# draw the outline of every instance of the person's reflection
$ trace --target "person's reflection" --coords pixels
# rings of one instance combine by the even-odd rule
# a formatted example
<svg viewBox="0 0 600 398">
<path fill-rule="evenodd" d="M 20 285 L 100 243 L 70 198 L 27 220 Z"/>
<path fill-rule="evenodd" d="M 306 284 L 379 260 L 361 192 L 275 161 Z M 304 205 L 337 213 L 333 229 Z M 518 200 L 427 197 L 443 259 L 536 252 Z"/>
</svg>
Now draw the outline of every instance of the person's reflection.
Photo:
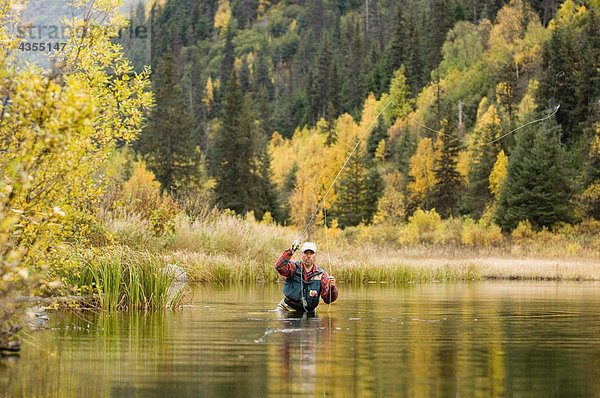
<svg viewBox="0 0 600 398">
<path fill-rule="evenodd" d="M 314 312 L 305 314 L 297 313 L 283 314 L 282 343 L 278 353 L 283 362 L 279 368 L 282 373 L 282 377 L 286 378 L 288 382 L 284 392 L 288 393 L 315 394 L 318 357 L 317 347 L 325 351 L 330 348 L 331 319 L 321 319 Z M 325 362 L 321 359 L 320 363 Z"/>
</svg>

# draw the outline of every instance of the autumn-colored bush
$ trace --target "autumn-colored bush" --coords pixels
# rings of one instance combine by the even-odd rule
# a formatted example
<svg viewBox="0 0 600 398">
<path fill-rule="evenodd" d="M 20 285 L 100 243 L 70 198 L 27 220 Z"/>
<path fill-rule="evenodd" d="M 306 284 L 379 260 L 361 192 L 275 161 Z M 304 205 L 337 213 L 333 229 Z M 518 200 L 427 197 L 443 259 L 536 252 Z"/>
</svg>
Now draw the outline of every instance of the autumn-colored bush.
<svg viewBox="0 0 600 398">
<path fill-rule="evenodd" d="M 160 236 L 165 233 L 172 234 L 175 232 L 175 218 L 181 211 L 180 207 L 173 200 L 171 196 L 163 197 L 158 207 L 154 209 L 150 217 L 150 222 L 155 235 Z"/>
<path fill-rule="evenodd" d="M 147 170 L 143 162 L 138 162 L 135 167 L 133 174 L 129 180 L 124 183 L 123 190 L 123 196 L 120 201 L 120 206 L 130 212 L 139 214 L 146 219 L 150 219 L 155 210 L 159 207 L 162 201 L 160 183 L 155 180 L 155 176 L 151 171 Z"/>
<path fill-rule="evenodd" d="M 155 180 L 155 176 L 151 171 L 147 170 L 143 162 L 138 162 L 130 179 L 123 184 L 122 196 L 119 200 L 113 215 L 106 218 L 114 219 L 125 214 L 137 215 L 142 220 L 146 220 L 150 228 L 155 236 L 160 236 L 165 233 L 172 234 L 175 228 L 175 218 L 182 210 L 172 196 L 162 196 L 160 184 Z"/>
<path fill-rule="evenodd" d="M 447 245 L 460 246 L 462 238 L 463 228 L 463 220 L 460 218 L 455 218 L 451 217 L 443 221 L 437 228 L 435 233 L 434 242 L 437 244 Z"/>
<path fill-rule="evenodd" d="M 442 219 L 435 209 L 427 210 L 418 209 L 413 215 L 408 218 L 408 224 L 401 228 L 399 242 L 403 244 L 410 244 L 419 242 L 429 244 L 434 242 L 436 230 L 441 226 Z"/>
<path fill-rule="evenodd" d="M 494 224 L 488 224 L 482 221 L 476 222 L 470 218 L 466 218 L 463 224 L 463 228 L 462 232 L 461 241 L 465 246 L 472 246 L 482 248 L 493 246 L 499 246 L 503 244 L 504 240 L 500 227 Z"/>
<path fill-rule="evenodd" d="M 537 232 L 533 228 L 532 224 L 527 220 L 523 221 L 520 221 L 517 226 L 513 231 L 511 235 L 514 243 L 519 244 L 524 244 L 533 242 Z"/>
</svg>

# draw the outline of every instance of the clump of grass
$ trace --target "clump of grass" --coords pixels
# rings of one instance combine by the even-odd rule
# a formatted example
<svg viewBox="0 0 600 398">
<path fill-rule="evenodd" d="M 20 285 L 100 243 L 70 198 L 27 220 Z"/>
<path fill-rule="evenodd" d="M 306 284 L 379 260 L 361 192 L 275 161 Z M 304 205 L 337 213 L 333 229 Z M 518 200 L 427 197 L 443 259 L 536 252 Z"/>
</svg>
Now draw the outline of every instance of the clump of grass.
<svg viewBox="0 0 600 398">
<path fill-rule="evenodd" d="M 185 250 L 195 252 L 201 252 L 209 254 L 225 254 L 235 256 L 241 256 L 256 259 L 267 253 L 278 252 L 296 237 L 291 229 L 278 226 L 272 223 L 258 223 L 251 217 L 243 218 L 230 212 L 225 212 L 216 216 L 191 221 L 186 217 L 179 218 L 176 227 L 174 235 L 166 247 L 169 250 Z"/>
<path fill-rule="evenodd" d="M 136 251 L 121 247 L 112 247 L 106 254 L 96 257 L 90 253 L 77 255 L 76 260 L 79 264 L 79 270 L 66 276 L 67 281 L 78 286 L 89 286 L 95 295 L 99 307 L 110 311 L 121 310 L 132 310 L 136 309 L 149 310 L 164 308 L 174 308 L 180 305 L 183 297 L 181 291 L 172 295 L 169 290 L 173 283 L 175 275 L 172 269 L 168 267 L 163 256 L 142 251 Z"/>
<path fill-rule="evenodd" d="M 105 230 L 109 232 L 113 240 L 119 244 L 134 249 L 158 250 L 164 246 L 164 238 L 157 236 L 153 233 L 150 221 L 146 219 L 139 213 L 121 211 L 117 211 L 112 214 L 103 217 L 103 226 Z"/>
<path fill-rule="evenodd" d="M 186 272 L 192 281 L 204 283 L 258 282 L 272 282 L 278 279 L 278 275 L 273 266 L 279 254 L 272 256 L 266 256 L 259 260 L 222 254 L 209 254 L 186 251 L 176 251 L 164 255 L 169 262 L 177 262 Z"/>
</svg>

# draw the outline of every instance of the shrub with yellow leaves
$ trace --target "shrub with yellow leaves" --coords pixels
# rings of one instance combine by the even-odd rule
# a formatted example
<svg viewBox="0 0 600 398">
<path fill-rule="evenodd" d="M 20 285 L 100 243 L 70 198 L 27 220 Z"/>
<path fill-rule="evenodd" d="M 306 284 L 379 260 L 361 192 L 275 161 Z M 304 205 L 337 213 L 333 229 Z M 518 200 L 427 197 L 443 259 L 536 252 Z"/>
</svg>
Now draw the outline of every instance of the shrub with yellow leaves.
<svg viewBox="0 0 600 398">
<path fill-rule="evenodd" d="M 115 148 L 115 142 L 132 140 L 140 128 L 143 110 L 151 105 L 153 95 L 147 90 L 149 70 L 137 75 L 127 59 L 123 57 L 120 47 L 111 43 L 110 38 L 118 33 L 98 24 L 95 19 L 109 18 L 111 26 L 120 26 L 121 17 L 111 12 L 117 7 L 117 0 L 104 0 L 86 5 L 91 8 L 84 18 L 74 17 L 68 22 L 70 35 L 64 51 L 56 59 L 56 71 L 50 75 L 35 66 L 19 67 L 14 53 L 21 39 L 7 27 L 19 20 L 13 12 L 24 2 L 17 0 L 6 0 L 0 8 L 0 94 L 3 100 L 0 104 L 0 152 L 0 274 L 4 276 L 0 282 L 0 345 L 8 338 L 9 320 L 16 308 L 12 303 L 15 295 L 29 294 L 48 265 L 52 266 L 56 248 L 64 242 L 81 242 L 93 234 L 96 208 L 103 191 L 102 179 L 96 175 Z M 83 0 L 70 1 L 76 7 L 83 5 Z"/>
<path fill-rule="evenodd" d="M 462 242 L 465 246 L 469 246 L 482 248 L 493 246 L 500 246 L 504 241 L 504 239 L 500 227 L 494 224 L 489 224 L 482 220 L 476 222 L 468 217 L 463 223 Z"/>
</svg>

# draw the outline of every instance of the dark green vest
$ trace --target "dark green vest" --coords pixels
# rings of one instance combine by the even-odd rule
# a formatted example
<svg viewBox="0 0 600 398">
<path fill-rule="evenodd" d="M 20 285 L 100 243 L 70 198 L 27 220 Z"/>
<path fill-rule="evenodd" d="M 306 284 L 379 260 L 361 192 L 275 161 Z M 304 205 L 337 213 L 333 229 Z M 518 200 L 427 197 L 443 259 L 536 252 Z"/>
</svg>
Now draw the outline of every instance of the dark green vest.
<svg viewBox="0 0 600 398">
<path fill-rule="evenodd" d="M 289 298 L 296 301 L 301 301 L 301 296 L 305 297 L 307 303 L 306 308 L 307 311 L 314 311 L 319 303 L 321 292 L 321 280 L 324 270 L 315 265 L 315 270 L 311 277 L 305 282 L 301 279 L 303 270 L 300 261 L 296 262 L 292 262 L 296 267 L 292 278 L 286 279 L 283 288 L 284 295 Z"/>
</svg>

